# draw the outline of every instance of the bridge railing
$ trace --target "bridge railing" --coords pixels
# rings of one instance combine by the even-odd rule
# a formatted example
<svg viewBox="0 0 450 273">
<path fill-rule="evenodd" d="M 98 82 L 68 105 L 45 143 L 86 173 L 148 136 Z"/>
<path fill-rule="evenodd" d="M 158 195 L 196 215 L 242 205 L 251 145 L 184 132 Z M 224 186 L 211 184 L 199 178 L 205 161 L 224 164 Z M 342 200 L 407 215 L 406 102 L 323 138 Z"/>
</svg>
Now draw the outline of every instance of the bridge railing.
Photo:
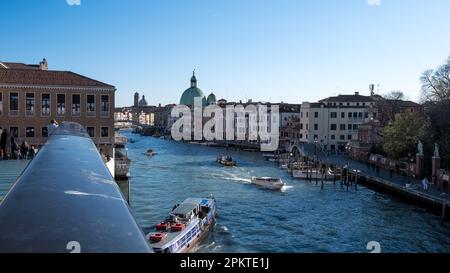
<svg viewBox="0 0 450 273">
<path fill-rule="evenodd" d="M 0 252 L 42 252 L 46 253 L 75 252 L 104 252 L 108 253 L 151 252 L 151 248 L 131 212 L 118 186 L 110 174 L 93 142 L 81 125 L 74 123 L 63 123 L 49 138 L 37 155 L 28 165 L 14 184 L 0 205 Z"/>
</svg>

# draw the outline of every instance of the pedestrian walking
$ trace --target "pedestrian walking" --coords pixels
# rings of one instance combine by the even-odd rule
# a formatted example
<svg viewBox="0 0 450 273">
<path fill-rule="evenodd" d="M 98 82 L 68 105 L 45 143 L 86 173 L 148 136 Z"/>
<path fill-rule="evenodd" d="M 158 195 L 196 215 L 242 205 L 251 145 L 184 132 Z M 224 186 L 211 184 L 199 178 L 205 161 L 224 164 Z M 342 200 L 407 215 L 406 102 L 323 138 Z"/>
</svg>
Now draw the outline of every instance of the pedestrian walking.
<svg viewBox="0 0 450 273">
<path fill-rule="evenodd" d="M 52 119 L 50 123 L 47 127 L 48 136 L 50 136 L 56 129 L 56 127 L 57 129 L 59 125 L 56 120 Z"/>
<path fill-rule="evenodd" d="M 428 190 L 428 186 L 429 182 L 427 177 L 425 177 L 422 181 L 423 189 L 426 193 Z"/>
</svg>

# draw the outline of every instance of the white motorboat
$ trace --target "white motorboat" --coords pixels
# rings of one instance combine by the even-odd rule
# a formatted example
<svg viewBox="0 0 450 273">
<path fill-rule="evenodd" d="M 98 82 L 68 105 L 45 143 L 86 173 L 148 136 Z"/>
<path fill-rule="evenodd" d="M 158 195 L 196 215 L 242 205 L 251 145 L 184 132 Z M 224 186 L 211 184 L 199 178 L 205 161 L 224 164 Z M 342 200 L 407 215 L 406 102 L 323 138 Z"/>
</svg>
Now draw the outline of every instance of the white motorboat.
<svg viewBox="0 0 450 273">
<path fill-rule="evenodd" d="M 274 190 L 281 190 L 284 185 L 285 187 L 285 183 L 279 178 L 263 177 L 252 177 L 251 182 L 253 184 L 265 187 L 266 188 Z"/>
</svg>

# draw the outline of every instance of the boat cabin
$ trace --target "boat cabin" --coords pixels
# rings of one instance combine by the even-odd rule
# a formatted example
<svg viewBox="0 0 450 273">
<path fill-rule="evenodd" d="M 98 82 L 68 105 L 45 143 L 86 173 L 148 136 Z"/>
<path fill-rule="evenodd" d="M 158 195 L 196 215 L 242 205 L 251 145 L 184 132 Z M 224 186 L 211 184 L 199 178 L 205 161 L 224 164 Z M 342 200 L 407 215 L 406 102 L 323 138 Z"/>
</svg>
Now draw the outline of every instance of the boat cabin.
<svg viewBox="0 0 450 273">
<path fill-rule="evenodd" d="M 182 203 L 176 206 L 171 213 L 171 216 L 175 216 L 178 219 L 182 221 L 190 221 L 193 217 L 198 215 L 201 219 L 202 218 L 211 210 L 209 202 L 207 199 L 202 199 L 190 198 L 188 199 L 187 199 Z"/>
</svg>

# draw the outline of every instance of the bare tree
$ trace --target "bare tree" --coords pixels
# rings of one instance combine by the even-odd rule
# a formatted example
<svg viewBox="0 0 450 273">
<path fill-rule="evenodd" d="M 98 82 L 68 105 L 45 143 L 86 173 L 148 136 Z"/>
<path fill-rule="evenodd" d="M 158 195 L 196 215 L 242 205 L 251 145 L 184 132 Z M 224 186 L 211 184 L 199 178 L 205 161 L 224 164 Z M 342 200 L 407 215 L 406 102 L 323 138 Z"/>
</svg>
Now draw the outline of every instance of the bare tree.
<svg viewBox="0 0 450 273">
<path fill-rule="evenodd" d="M 441 66 L 435 70 L 426 70 L 420 78 L 422 85 L 421 89 L 422 95 L 422 101 L 435 102 L 446 100 L 450 99 L 450 56 L 444 65 Z"/>
</svg>

